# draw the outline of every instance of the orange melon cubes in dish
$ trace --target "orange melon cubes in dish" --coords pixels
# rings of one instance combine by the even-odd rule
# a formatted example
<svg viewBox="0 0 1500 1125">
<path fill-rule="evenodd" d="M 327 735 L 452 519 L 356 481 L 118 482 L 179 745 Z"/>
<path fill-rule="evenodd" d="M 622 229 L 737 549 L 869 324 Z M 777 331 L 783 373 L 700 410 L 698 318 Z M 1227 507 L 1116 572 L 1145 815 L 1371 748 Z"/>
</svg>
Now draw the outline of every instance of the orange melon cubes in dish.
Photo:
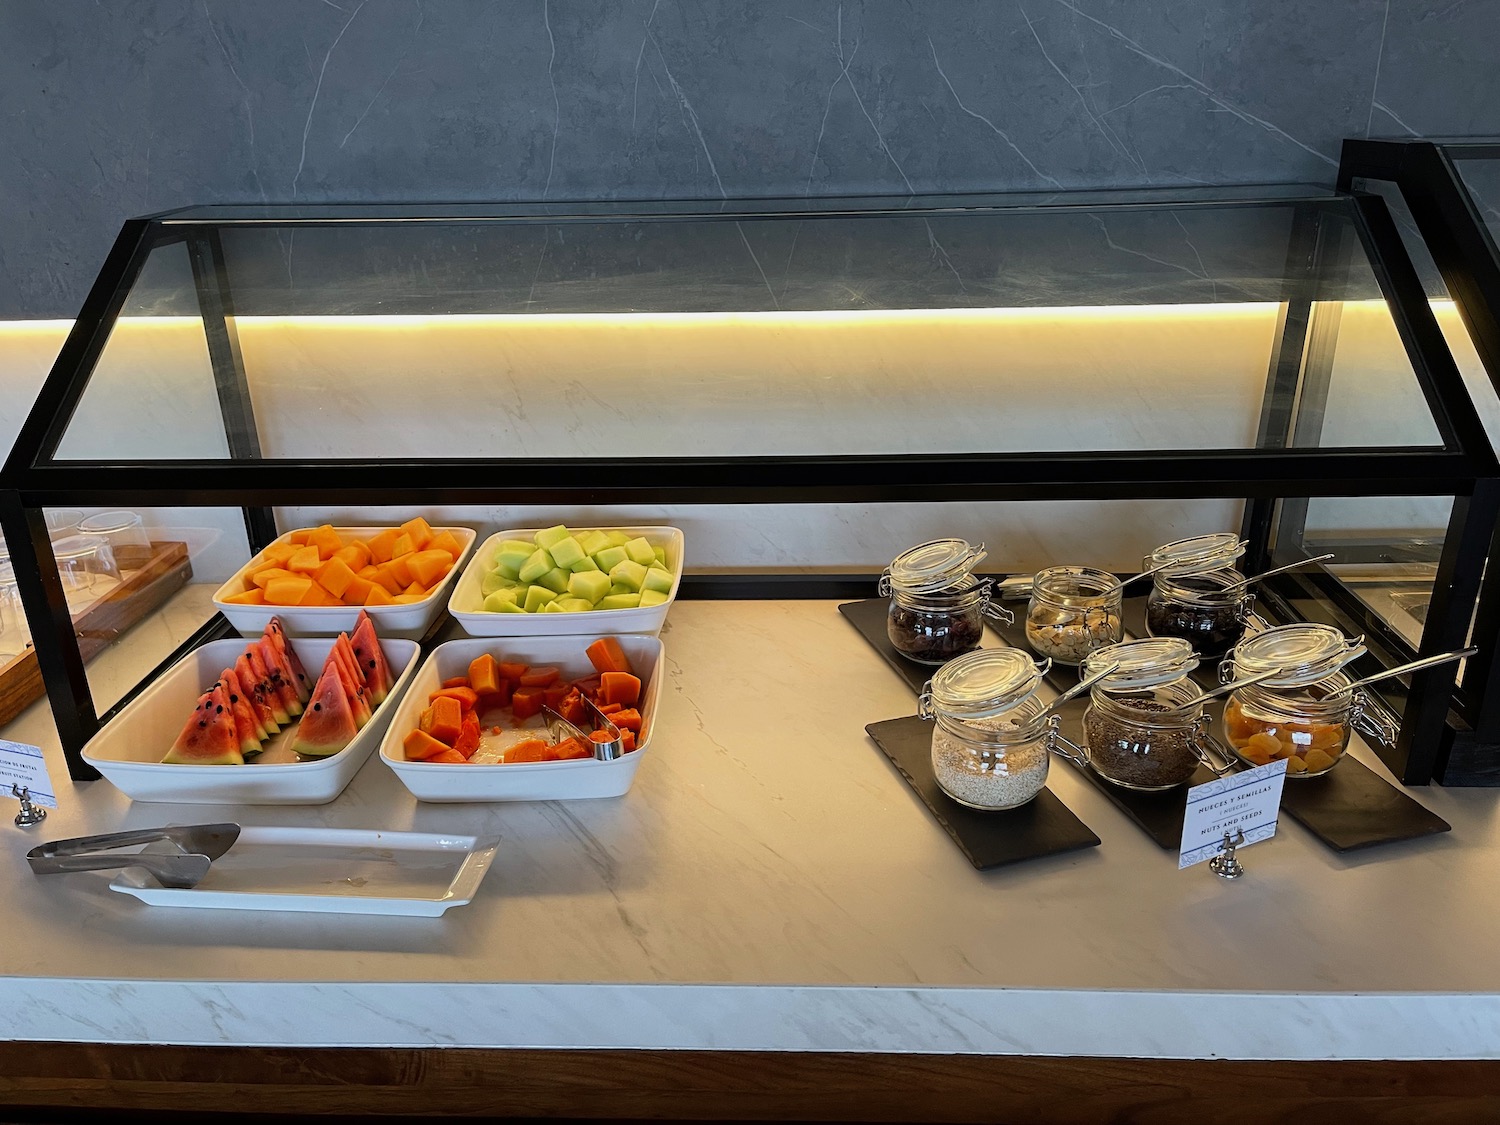
<svg viewBox="0 0 1500 1125">
<path fill-rule="evenodd" d="M 342 535 L 330 525 L 295 531 L 267 547 L 244 573 L 245 589 L 222 599 L 234 604 L 292 606 L 372 606 L 415 603 L 426 599 L 444 581 L 463 552 L 463 545 L 451 531 L 435 532 L 421 516 L 395 527 L 387 528 L 365 538 Z"/>
</svg>

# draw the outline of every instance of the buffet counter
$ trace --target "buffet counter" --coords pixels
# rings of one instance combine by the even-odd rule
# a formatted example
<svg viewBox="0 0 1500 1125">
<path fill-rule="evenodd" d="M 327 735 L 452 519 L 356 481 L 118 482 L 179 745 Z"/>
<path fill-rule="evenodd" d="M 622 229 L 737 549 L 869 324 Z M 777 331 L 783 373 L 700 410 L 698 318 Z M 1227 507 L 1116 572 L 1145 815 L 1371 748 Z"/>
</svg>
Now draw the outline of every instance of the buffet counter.
<svg viewBox="0 0 1500 1125">
<path fill-rule="evenodd" d="M 376 754 L 332 805 L 240 808 L 132 803 L 105 781 L 69 783 L 44 704 L 36 705 L 2 733 L 45 746 L 62 806 L 30 831 L 0 821 L 6 926 L 0 953 L 0 1073 L 5 1102 L 44 1104 L 28 1059 L 56 1058 L 57 1044 L 163 1044 L 193 1047 L 476 1049 L 967 1056 L 1177 1060 L 1500 1060 L 1499 831 L 1493 790 L 1425 788 L 1409 792 L 1453 825 L 1452 833 L 1339 856 L 1287 818 L 1274 839 L 1241 852 L 1248 874 L 1230 884 L 1200 866 L 1185 871 L 1064 763 L 1053 762 L 1049 788 L 1101 838 L 1101 846 L 982 873 L 974 869 L 864 732 L 865 724 L 914 712 L 912 693 L 828 601 L 677 603 L 663 635 L 666 675 L 655 734 L 631 792 L 617 801 L 433 806 L 415 802 Z M 42 839 L 227 818 L 249 825 L 329 826 L 499 835 L 500 850 L 474 901 L 433 919 L 161 908 L 109 890 L 110 872 L 35 878 L 22 855 Z M 1375 756 L 1359 745 L 1352 752 L 1388 778 Z"/>
</svg>

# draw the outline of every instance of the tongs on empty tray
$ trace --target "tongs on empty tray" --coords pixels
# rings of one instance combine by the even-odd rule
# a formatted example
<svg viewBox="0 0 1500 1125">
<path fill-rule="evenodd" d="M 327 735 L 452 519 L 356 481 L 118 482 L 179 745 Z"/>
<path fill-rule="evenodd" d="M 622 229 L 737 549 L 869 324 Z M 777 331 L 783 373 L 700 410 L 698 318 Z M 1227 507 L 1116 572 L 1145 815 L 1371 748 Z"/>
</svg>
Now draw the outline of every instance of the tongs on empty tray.
<svg viewBox="0 0 1500 1125">
<path fill-rule="evenodd" d="M 602 761 L 614 761 L 623 755 L 623 738 L 620 728 L 585 695 L 582 700 L 585 710 L 585 723 L 591 728 L 586 731 L 548 706 L 544 706 L 543 713 L 549 734 L 555 742 L 568 737 L 574 737 L 591 750 L 594 759 Z"/>
<path fill-rule="evenodd" d="M 33 848 L 25 856 L 35 875 L 139 867 L 151 874 L 166 888 L 191 888 L 206 876 L 213 860 L 222 857 L 239 838 L 241 825 L 226 822 L 135 830 L 52 841 Z M 175 846 L 178 851 L 154 850 L 121 853 L 113 850 L 138 845 L 150 845 L 162 842 Z"/>
</svg>

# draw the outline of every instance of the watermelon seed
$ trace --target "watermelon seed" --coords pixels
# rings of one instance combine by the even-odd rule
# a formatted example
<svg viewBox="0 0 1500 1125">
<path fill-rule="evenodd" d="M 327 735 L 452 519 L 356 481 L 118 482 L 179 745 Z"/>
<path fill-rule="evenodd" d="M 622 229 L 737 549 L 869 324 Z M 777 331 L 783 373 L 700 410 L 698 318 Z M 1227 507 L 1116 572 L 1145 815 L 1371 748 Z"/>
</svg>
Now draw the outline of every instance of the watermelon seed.
<svg viewBox="0 0 1500 1125">
<path fill-rule="evenodd" d="M 230 698 L 232 704 L 240 702 L 239 696 L 235 694 L 231 694 Z"/>
<path fill-rule="evenodd" d="M 313 709 L 316 711 L 321 711 L 321 703 L 314 703 Z"/>
<path fill-rule="evenodd" d="M 215 713 L 217 714 L 223 712 L 224 708 L 220 705 L 215 707 Z"/>
</svg>

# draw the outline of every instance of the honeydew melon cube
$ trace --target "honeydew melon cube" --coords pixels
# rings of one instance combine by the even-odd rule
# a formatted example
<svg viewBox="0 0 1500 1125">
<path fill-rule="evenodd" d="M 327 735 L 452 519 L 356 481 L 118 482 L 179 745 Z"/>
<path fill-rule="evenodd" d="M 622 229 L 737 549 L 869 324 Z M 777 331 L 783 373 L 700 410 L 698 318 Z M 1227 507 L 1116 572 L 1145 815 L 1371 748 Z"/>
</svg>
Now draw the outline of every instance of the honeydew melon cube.
<svg viewBox="0 0 1500 1125">
<path fill-rule="evenodd" d="M 555 599 L 543 605 L 538 612 L 545 613 L 560 613 L 564 612 L 560 599 Z"/>
<path fill-rule="evenodd" d="M 609 546 L 624 546 L 629 540 L 631 536 L 619 530 L 606 531 L 606 536 Z"/>
<path fill-rule="evenodd" d="M 575 563 L 569 568 L 573 573 L 594 572 L 599 572 L 600 568 L 593 558 L 587 556 Z"/>
<path fill-rule="evenodd" d="M 585 612 L 594 610 L 594 603 L 584 598 L 574 597 L 560 597 L 553 602 L 549 603 L 549 607 L 558 606 L 562 612 Z"/>
<path fill-rule="evenodd" d="M 606 533 L 597 529 L 580 533 L 575 536 L 587 555 L 594 555 L 597 551 L 607 548 L 610 544 Z"/>
<path fill-rule="evenodd" d="M 568 535 L 547 548 L 557 566 L 566 569 L 585 557 L 586 553 L 575 537 Z"/>
<path fill-rule="evenodd" d="M 659 565 L 666 569 L 666 557 L 665 548 L 661 546 L 657 546 L 653 548 L 653 553 Z"/>
<path fill-rule="evenodd" d="M 603 598 L 594 607 L 599 610 L 628 609 L 639 608 L 641 599 L 639 593 L 632 592 L 623 594 L 610 594 Z"/>
<path fill-rule="evenodd" d="M 533 535 L 537 547 L 549 550 L 563 539 L 571 537 L 569 529 L 562 524 L 538 531 Z"/>
<path fill-rule="evenodd" d="M 586 599 L 592 605 L 609 594 L 611 586 L 610 577 L 601 571 L 596 570 L 591 572 L 575 573 L 570 576 L 567 589 L 569 594 L 575 597 Z"/>
<path fill-rule="evenodd" d="M 667 593 L 647 588 L 640 592 L 640 608 L 648 608 L 664 604 L 669 600 Z"/>
<path fill-rule="evenodd" d="M 497 590 L 485 597 L 482 609 L 486 612 L 520 612 L 521 608 L 517 603 L 518 590 L 514 587 L 502 590 Z"/>
<path fill-rule="evenodd" d="M 537 548 L 520 568 L 518 574 L 518 580 L 523 584 L 533 584 L 543 575 L 556 567 L 546 548 Z"/>
<path fill-rule="evenodd" d="M 545 587 L 537 585 L 532 585 L 527 588 L 523 604 L 526 612 L 534 613 L 540 611 L 542 607 L 554 600 L 557 596 L 555 592 Z"/>
<path fill-rule="evenodd" d="M 628 541 L 624 546 L 628 556 L 631 560 L 643 565 L 647 565 L 655 560 L 655 555 L 651 544 L 643 537 L 636 537 Z"/>
<path fill-rule="evenodd" d="M 628 560 L 628 555 L 623 546 L 611 546 L 595 553 L 593 557 L 600 569 L 607 572 L 620 562 Z"/>
<path fill-rule="evenodd" d="M 658 592 L 664 595 L 669 594 L 672 588 L 673 578 L 670 572 L 659 568 L 648 568 L 642 584 L 641 590 L 643 594 L 648 591 Z"/>
<path fill-rule="evenodd" d="M 612 584 L 609 594 L 626 594 L 634 592 L 629 587 L 622 584 Z"/>
<path fill-rule="evenodd" d="M 626 586 L 633 592 L 639 592 L 647 572 L 644 565 L 628 559 L 619 563 L 610 569 L 609 576 L 613 584 Z"/>
<path fill-rule="evenodd" d="M 496 570 L 504 576 L 513 580 L 517 578 L 520 570 L 535 549 L 531 544 L 521 541 L 507 540 L 502 542 L 495 555 L 493 564 Z"/>
<path fill-rule="evenodd" d="M 535 584 L 543 586 L 558 594 L 565 593 L 568 589 L 568 584 L 570 573 L 566 570 L 559 567 L 547 572 L 535 580 Z"/>
<path fill-rule="evenodd" d="M 496 571 L 485 574 L 481 577 L 481 596 L 487 596 L 495 591 L 514 587 L 519 584 Z"/>
</svg>

